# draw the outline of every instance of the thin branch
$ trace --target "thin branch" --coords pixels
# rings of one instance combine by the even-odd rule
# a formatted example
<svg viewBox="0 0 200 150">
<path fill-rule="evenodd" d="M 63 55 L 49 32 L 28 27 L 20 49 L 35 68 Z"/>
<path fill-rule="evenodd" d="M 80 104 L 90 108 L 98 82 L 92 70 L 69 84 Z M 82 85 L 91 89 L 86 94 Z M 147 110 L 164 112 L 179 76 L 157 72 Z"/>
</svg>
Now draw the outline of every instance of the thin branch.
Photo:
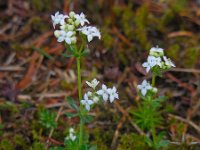
<svg viewBox="0 0 200 150">
<path fill-rule="evenodd" d="M 182 117 L 171 114 L 168 114 L 169 117 L 174 118 L 185 123 L 186 123 L 192 127 L 197 131 L 200 133 L 200 127 L 193 122 L 189 120 L 182 118 Z"/>
<path fill-rule="evenodd" d="M 51 130 L 48 137 L 46 148 L 48 150 L 50 140 L 52 136 L 55 129 L 56 128 L 51 128 Z M 63 106 L 61 106 L 58 111 L 57 115 L 55 119 L 55 122 L 57 122 L 60 116 L 63 109 Z"/>
</svg>

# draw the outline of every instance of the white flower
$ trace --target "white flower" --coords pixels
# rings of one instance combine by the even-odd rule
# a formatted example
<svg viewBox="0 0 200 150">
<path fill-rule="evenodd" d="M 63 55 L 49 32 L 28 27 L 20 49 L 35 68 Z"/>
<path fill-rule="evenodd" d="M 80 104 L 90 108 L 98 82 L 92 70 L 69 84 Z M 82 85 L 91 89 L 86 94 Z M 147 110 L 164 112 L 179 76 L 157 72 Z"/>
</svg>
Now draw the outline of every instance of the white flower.
<svg viewBox="0 0 200 150">
<path fill-rule="evenodd" d="M 148 56 L 147 61 L 148 62 L 150 63 L 151 67 L 155 67 L 153 66 L 158 65 L 161 67 L 162 66 L 161 62 L 161 58 L 160 57 Z"/>
<path fill-rule="evenodd" d="M 119 99 L 116 87 L 111 88 L 113 89 L 109 88 L 107 91 L 109 95 L 109 99 L 111 103 L 116 99 L 114 98 Z"/>
<path fill-rule="evenodd" d="M 106 86 L 106 85 L 103 84 L 102 87 L 102 89 L 97 91 L 96 93 L 101 96 L 102 96 L 103 100 L 106 101 L 108 100 L 108 90 Z"/>
<path fill-rule="evenodd" d="M 64 41 L 68 44 L 70 44 L 74 41 L 76 41 L 76 37 L 72 36 L 74 35 L 74 32 L 70 31 L 66 32 L 63 30 L 56 30 L 54 33 L 57 38 L 58 38 L 57 41 L 59 42 L 63 42 Z"/>
<path fill-rule="evenodd" d="M 62 25 L 65 23 L 65 18 L 69 18 L 69 16 L 61 14 L 60 15 L 58 11 L 57 13 L 56 11 L 55 16 L 51 15 L 51 18 L 53 22 L 53 26 L 55 29 L 55 25 L 59 24 Z"/>
<path fill-rule="evenodd" d="M 145 62 L 141 65 L 145 68 L 146 68 L 146 69 L 147 74 L 150 70 L 152 66 L 149 62 Z"/>
<path fill-rule="evenodd" d="M 95 89 L 96 87 L 99 83 L 99 81 L 95 78 L 90 82 L 86 81 L 87 85 L 92 88 Z"/>
<path fill-rule="evenodd" d="M 83 104 L 88 111 L 90 110 L 90 104 L 91 106 L 94 102 L 93 101 L 88 99 L 88 95 L 86 94 L 84 94 L 84 98 L 85 99 L 81 100 L 82 106 Z"/>
<path fill-rule="evenodd" d="M 85 26 L 76 30 L 80 31 L 87 36 L 87 38 L 88 42 L 93 41 L 91 40 L 95 37 L 99 37 L 97 38 L 101 39 L 101 36 L 99 30 L 95 27 L 89 26 Z"/>
<path fill-rule="evenodd" d="M 163 56 L 164 62 L 165 60 L 165 65 L 169 66 L 169 67 L 173 66 L 171 67 L 176 67 L 172 61 L 168 58 L 165 56 Z"/>
<path fill-rule="evenodd" d="M 145 62 L 141 65 L 146 68 L 146 72 L 149 72 L 150 69 L 157 65 L 161 67 L 162 67 L 161 58 L 160 57 L 148 56 L 147 61 L 148 62 Z"/>
<path fill-rule="evenodd" d="M 88 23 L 89 25 L 89 21 L 88 21 L 83 13 L 82 12 L 79 16 L 79 14 L 75 14 L 74 17 L 75 17 L 77 22 L 81 24 L 82 27 L 85 23 Z"/>
<path fill-rule="evenodd" d="M 140 86 L 139 84 L 137 87 L 141 92 L 143 96 L 145 96 L 147 92 L 147 91 L 152 89 L 152 87 L 145 79 Z"/>
<path fill-rule="evenodd" d="M 76 138 L 76 136 L 74 134 L 74 130 L 75 129 L 71 128 L 69 130 L 69 135 L 64 139 L 69 140 L 70 140 L 74 141 Z"/>
<path fill-rule="evenodd" d="M 76 138 L 76 136 L 72 134 L 70 134 L 69 137 L 73 142 Z"/>
</svg>

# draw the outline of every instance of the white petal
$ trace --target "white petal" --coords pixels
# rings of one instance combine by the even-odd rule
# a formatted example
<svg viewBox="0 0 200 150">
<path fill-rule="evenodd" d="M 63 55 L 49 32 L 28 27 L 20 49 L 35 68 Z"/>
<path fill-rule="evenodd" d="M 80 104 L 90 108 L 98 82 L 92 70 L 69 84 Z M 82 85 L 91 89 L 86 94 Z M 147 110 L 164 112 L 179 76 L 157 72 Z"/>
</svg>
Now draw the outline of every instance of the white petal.
<svg viewBox="0 0 200 150">
<path fill-rule="evenodd" d="M 94 103 L 92 100 L 88 100 L 87 102 L 90 106 L 91 105 Z"/>
<path fill-rule="evenodd" d="M 171 62 L 171 66 L 174 67 L 176 67 L 175 64 Z"/>
<path fill-rule="evenodd" d="M 105 93 L 101 96 L 103 96 L 103 100 L 106 101 L 108 100 L 108 94 Z"/>
<path fill-rule="evenodd" d="M 103 93 L 103 90 L 98 90 L 96 93 L 99 95 L 103 95 L 104 91 Z"/>
<path fill-rule="evenodd" d="M 84 99 L 87 100 L 88 100 L 88 95 L 86 94 L 84 94 Z"/>
<path fill-rule="evenodd" d="M 114 93 L 117 91 L 116 87 L 114 85 L 112 89 Z"/>
<path fill-rule="evenodd" d="M 114 91 L 110 88 L 108 88 L 107 91 L 108 94 L 112 94 L 113 92 Z"/>
<path fill-rule="evenodd" d="M 142 89 L 141 92 L 143 96 L 145 96 L 147 92 L 147 90 L 146 89 Z"/>
<path fill-rule="evenodd" d="M 145 62 L 141 65 L 146 68 L 147 67 L 150 65 L 146 62 Z"/>
<path fill-rule="evenodd" d="M 67 37 L 66 39 L 65 37 L 65 41 L 67 44 L 71 44 L 71 39 Z"/>
<path fill-rule="evenodd" d="M 114 96 L 115 98 L 119 99 L 118 93 L 115 93 Z"/>
<path fill-rule="evenodd" d="M 102 89 L 106 91 L 107 90 L 107 86 L 103 84 L 102 87 Z"/>
<path fill-rule="evenodd" d="M 92 41 L 93 37 L 92 35 L 88 35 L 87 38 L 88 38 L 88 42 Z"/>
<path fill-rule="evenodd" d="M 92 87 L 92 84 L 90 82 L 86 81 L 86 84 L 90 87 Z"/>
<path fill-rule="evenodd" d="M 64 37 L 63 36 L 59 36 L 61 37 L 58 37 L 57 41 L 59 42 L 63 42 L 64 41 Z"/>
<path fill-rule="evenodd" d="M 86 101 L 85 100 L 81 100 L 81 102 L 84 106 L 86 103 Z"/>
<path fill-rule="evenodd" d="M 67 36 L 70 37 L 74 34 L 72 33 L 74 32 L 70 31 L 68 33 L 67 31 Z"/>
<path fill-rule="evenodd" d="M 140 89 L 142 88 L 142 85 L 137 85 L 137 88 Z"/>
<path fill-rule="evenodd" d="M 90 108 L 90 105 L 85 105 L 85 107 L 89 112 Z"/>
<path fill-rule="evenodd" d="M 110 95 L 110 102 L 112 103 L 114 100 L 114 96 L 112 95 Z"/>
<path fill-rule="evenodd" d="M 147 73 L 150 71 L 151 67 L 147 67 L 146 70 Z"/>
<path fill-rule="evenodd" d="M 59 15 L 59 11 L 58 10 L 55 14 L 55 16 L 58 16 Z"/>
</svg>

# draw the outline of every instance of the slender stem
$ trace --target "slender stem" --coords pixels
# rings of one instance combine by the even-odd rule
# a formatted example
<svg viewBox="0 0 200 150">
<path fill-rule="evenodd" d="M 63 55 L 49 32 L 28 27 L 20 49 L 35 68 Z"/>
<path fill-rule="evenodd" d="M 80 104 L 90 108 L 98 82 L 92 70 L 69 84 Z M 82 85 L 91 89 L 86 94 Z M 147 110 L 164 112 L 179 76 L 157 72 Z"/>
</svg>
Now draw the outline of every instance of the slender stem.
<svg viewBox="0 0 200 150">
<path fill-rule="evenodd" d="M 156 145 L 156 132 L 154 127 L 151 131 L 152 133 L 153 143 L 153 147 L 157 146 Z"/>
<path fill-rule="evenodd" d="M 79 57 L 76 59 L 77 63 L 77 74 L 78 78 L 77 76 L 78 80 L 78 90 L 79 100 L 83 99 L 82 98 L 82 94 L 81 81 L 81 71 L 80 73 L 81 69 L 81 64 L 80 57 Z"/>
<path fill-rule="evenodd" d="M 82 94 L 81 79 L 81 61 L 79 56 L 76 60 L 77 62 L 77 71 L 78 85 L 78 90 L 79 100 L 80 102 L 82 98 Z M 80 119 L 80 126 L 79 141 L 79 149 L 82 145 L 83 141 L 83 129 L 84 123 L 82 117 L 82 113 L 83 107 L 81 103 L 80 104 L 80 116 L 81 114 Z"/>
<path fill-rule="evenodd" d="M 153 143 L 154 148 L 156 144 L 156 130 L 154 126 L 151 131 L 152 133 Z M 156 75 L 154 74 L 153 73 L 151 86 L 154 87 L 155 85 L 156 79 Z"/>
<path fill-rule="evenodd" d="M 156 76 L 157 75 L 153 74 L 152 79 L 152 87 L 154 87 L 155 86 Z"/>
</svg>

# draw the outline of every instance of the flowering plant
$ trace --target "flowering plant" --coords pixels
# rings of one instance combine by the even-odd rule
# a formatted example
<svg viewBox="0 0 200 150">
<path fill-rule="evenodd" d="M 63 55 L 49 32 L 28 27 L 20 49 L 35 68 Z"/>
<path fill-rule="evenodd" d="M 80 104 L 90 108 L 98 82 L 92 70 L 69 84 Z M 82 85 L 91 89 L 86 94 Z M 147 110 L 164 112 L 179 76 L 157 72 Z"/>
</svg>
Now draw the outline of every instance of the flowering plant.
<svg viewBox="0 0 200 150">
<path fill-rule="evenodd" d="M 175 67 L 174 63 L 168 58 L 164 55 L 164 51 L 162 48 L 154 47 L 150 49 L 150 52 L 146 62 L 145 62 L 141 65 L 146 68 L 146 72 L 149 73 L 151 70 L 152 76 L 152 80 L 151 84 L 147 81 L 145 80 L 139 85 L 137 87 L 139 91 L 140 95 L 143 100 L 138 109 L 134 112 L 133 113 L 135 117 L 136 123 L 144 130 L 148 130 L 151 134 L 151 136 L 145 136 L 145 141 L 148 145 L 151 148 L 156 149 L 160 149 L 166 147 L 167 147 L 169 142 L 165 140 L 165 136 L 164 132 L 156 133 L 156 129 L 161 123 L 163 119 L 162 117 L 162 113 L 160 109 L 162 105 L 160 104 L 167 98 L 164 96 L 157 97 L 156 94 L 158 91 L 158 89 L 154 87 L 155 85 L 156 80 L 156 76 L 161 76 L 162 73 L 168 69 L 172 68 L 170 67 Z"/>
<path fill-rule="evenodd" d="M 53 26 L 55 30 L 54 34 L 58 42 L 64 42 L 67 52 L 63 55 L 69 57 L 76 57 L 77 67 L 78 89 L 79 101 L 81 105 L 77 106 L 73 99 L 69 97 L 67 99 L 70 105 L 76 112 L 75 114 L 67 113 L 68 117 L 80 117 L 80 128 L 78 132 L 77 132 L 72 128 L 69 129 L 69 135 L 65 139 L 65 145 L 68 149 L 72 150 L 83 149 L 90 149 L 86 139 L 83 138 L 87 136 L 85 136 L 84 125 L 90 121 L 92 117 L 88 113 L 96 104 L 109 101 L 112 103 L 114 100 L 119 98 L 116 87 L 109 88 L 105 85 L 103 83 L 101 89 L 97 89 L 99 82 L 97 79 L 94 79 L 90 82 L 86 80 L 86 84 L 91 88 L 91 91 L 86 92 L 83 97 L 82 94 L 81 71 L 81 58 L 88 53 L 88 42 L 90 42 L 96 37 L 101 40 L 101 35 L 99 30 L 93 26 L 89 26 L 85 25 L 90 23 L 86 18 L 86 17 L 83 13 L 79 14 L 73 13 L 75 12 L 70 12 L 69 15 L 59 14 L 61 13 L 57 12 L 51 16 L 53 22 Z M 59 29 L 55 29 L 56 25 L 59 25 Z"/>
</svg>

